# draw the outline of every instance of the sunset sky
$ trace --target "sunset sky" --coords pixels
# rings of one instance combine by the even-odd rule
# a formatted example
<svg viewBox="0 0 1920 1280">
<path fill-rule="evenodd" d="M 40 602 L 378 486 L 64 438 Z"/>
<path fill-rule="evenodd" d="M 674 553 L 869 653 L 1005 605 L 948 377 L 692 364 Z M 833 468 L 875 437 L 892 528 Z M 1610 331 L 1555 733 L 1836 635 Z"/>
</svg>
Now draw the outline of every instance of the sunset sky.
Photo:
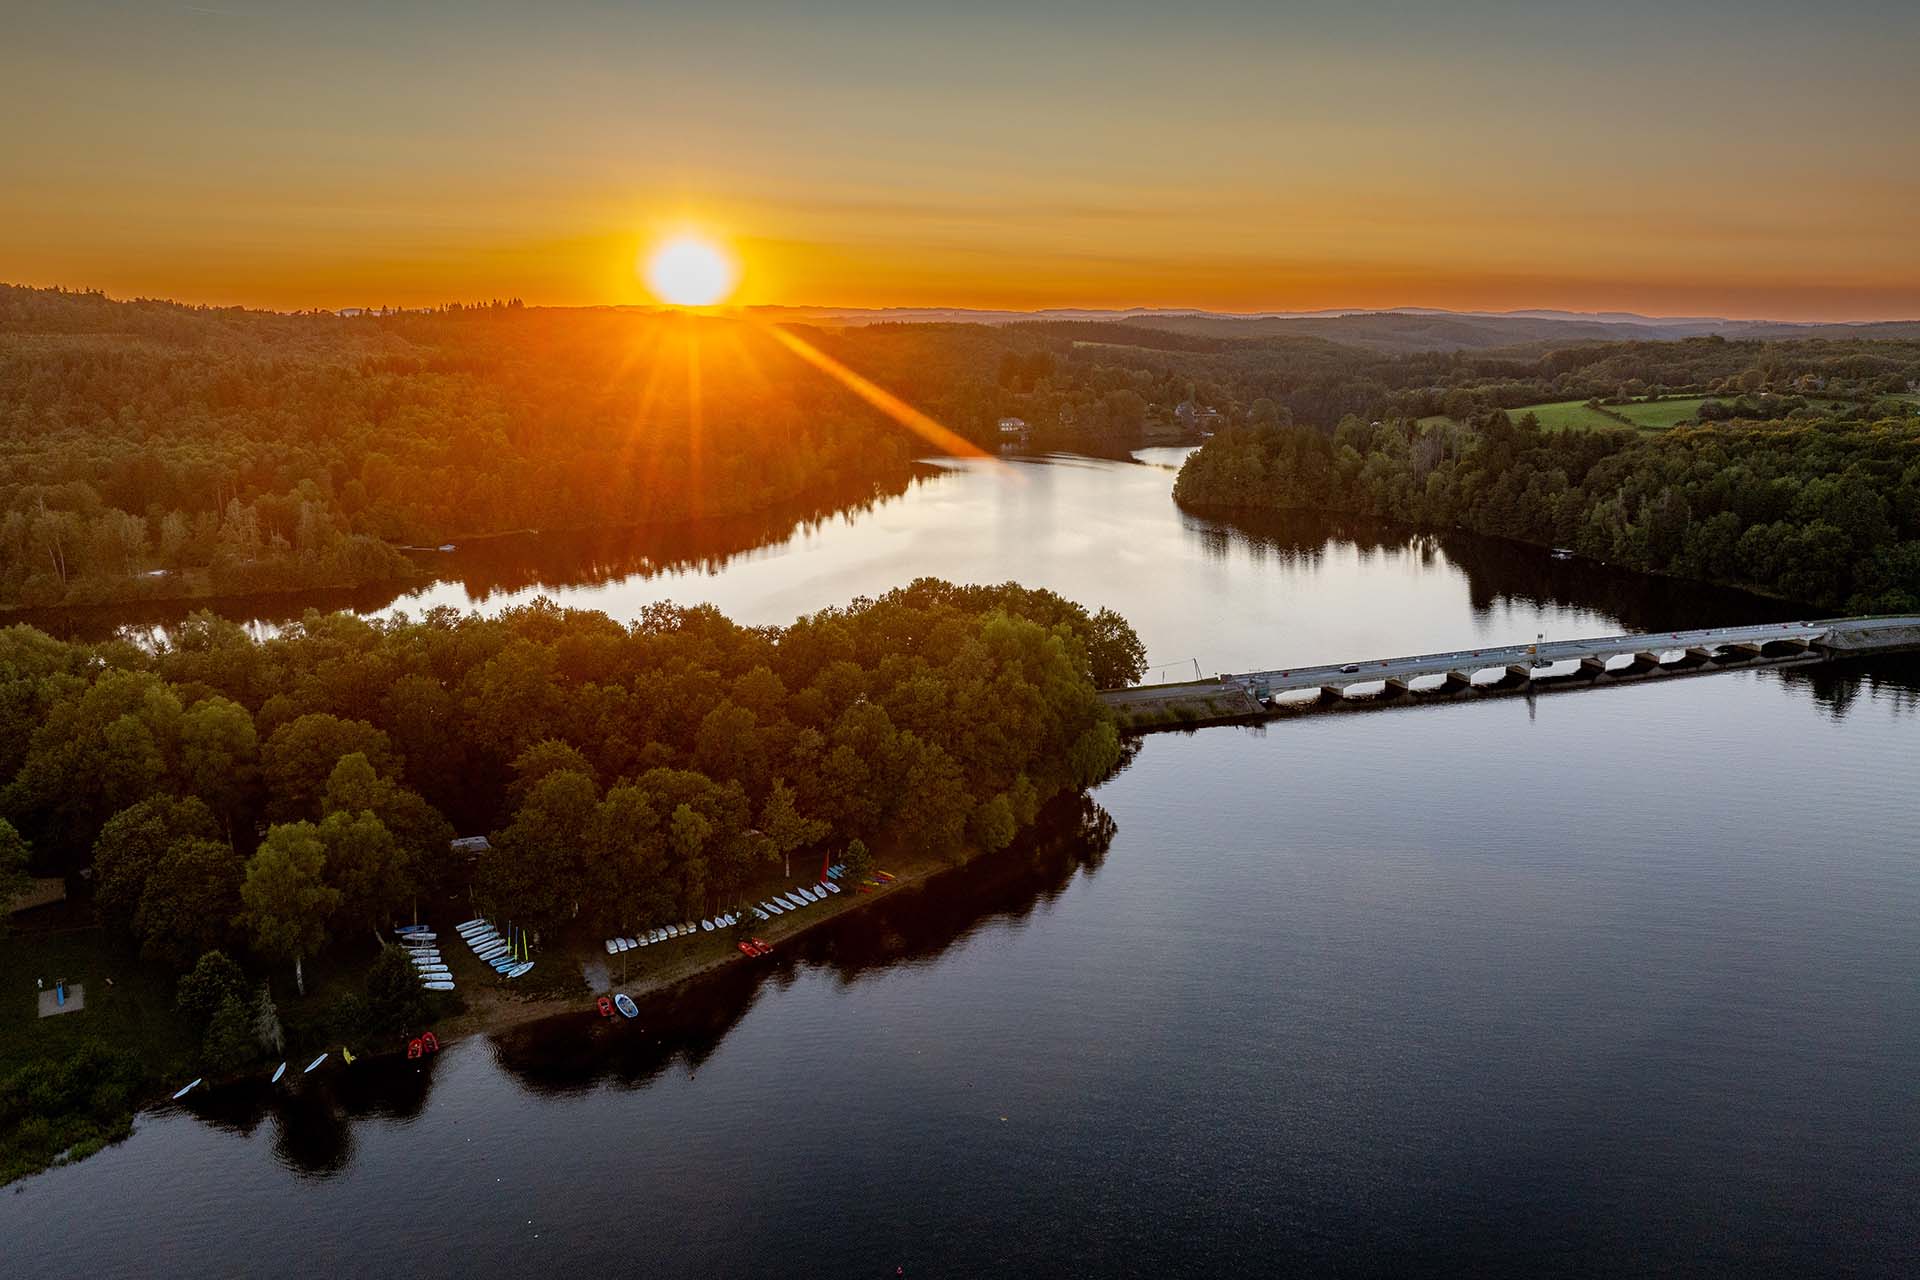
<svg viewBox="0 0 1920 1280">
<path fill-rule="evenodd" d="M 406 305 L 514 294 L 547 305 L 647 301 L 635 260 L 657 238 L 692 227 L 728 244 L 743 268 L 737 301 L 859 306 L 1192 306 L 1241 311 L 1355 306 L 1534 307 L 1785 318 L 1920 318 L 1920 4 L 1906 2 L 1516 3 L 1019 3 L 617 4 L 101 3 L 96 0 L 0 0 L 0 280 L 283 308 Z"/>
</svg>

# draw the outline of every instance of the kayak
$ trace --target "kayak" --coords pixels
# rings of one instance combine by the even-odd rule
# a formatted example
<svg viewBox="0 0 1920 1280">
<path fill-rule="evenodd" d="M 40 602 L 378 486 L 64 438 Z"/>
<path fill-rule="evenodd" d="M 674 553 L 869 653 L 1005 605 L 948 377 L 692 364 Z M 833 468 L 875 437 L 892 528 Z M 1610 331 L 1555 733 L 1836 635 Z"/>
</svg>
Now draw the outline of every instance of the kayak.
<svg viewBox="0 0 1920 1280">
<path fill-rule="evenodd" d="M 432 942 L 437 941 L 437 934 L 429 930 L 416 930 L 402 931 L 400 935 L 405 942 Z"/>
<path fill-rule="evenodd" d="M 527 961 L 511 967 L 504 973 L 510 979 L 516 979 L 528 972 L 534 967 L 534 962 Z"/>
<path fill-rule="evenodd" d="M 310 1073 L 322 1064 L 326 1059 L 328 1055 L 323 1052 L 304 1068 L 303 1074 Z"/>
<path fill-rule="evenodd" d="M 456 989 L 453 980 L 434 980 L 422 982 L 423 989 L 431 991 L 452 991 Z"/>
<path fill-rule="evenodd" d="M 475 927 L 487 925 L 486 919 L 477 917 L 456 926 L 457 929 L 464 931 Z"/>
<path fill-rule="evenodd" d="M 624 993 L 619 993 L 614 996 L 614 1004 L 624 1016 L 630 1019 L 637 1017 L 638 1009 L 634 1002 Z"/>
<path fill-rule="evenodd" d="M 283 1061 L 274 1072 L 269 1083 L 276 1084 L 281 1080 L 286 1070 L 287 1063 Z"/>
<path fill-rule="evenodd" d="M 203 1082 L 203 1078 L 197 1078 L 179 1090 L 172 1096 L 173 1100 L 178 1100 Z"/>
<path fill-rule="evenodd" d="M 408 925 L 396 927 L 394 932 L 403 936 L 430 932 L 428 925 Z"/>
</svg>

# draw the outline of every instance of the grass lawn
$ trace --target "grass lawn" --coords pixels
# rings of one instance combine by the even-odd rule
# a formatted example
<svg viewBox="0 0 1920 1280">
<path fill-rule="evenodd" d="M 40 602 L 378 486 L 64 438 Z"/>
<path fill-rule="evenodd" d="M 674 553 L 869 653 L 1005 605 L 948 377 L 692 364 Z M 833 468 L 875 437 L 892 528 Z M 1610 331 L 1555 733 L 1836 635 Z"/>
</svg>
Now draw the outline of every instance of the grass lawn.
<svg viewBox="0 0 1920 1280">
<path fill-rule="evenodd" d="M 17 916 L 12 932 L 0 938 L 0 972 L 5 974 L 4 996 L 0 998 L 0 1076 L 37 1057 L 63 1058 L 91 1042 L 136 1054 L 149 1078 L 163 1083 L 191 1067 L 199 1038 L 175 1015 L 173 975 L 138 963 L 134 956 L 110 946 L 104 931 L 86 926 L 86 911 L 70 903 Z M 49 988 L 57 977 L 85 987 L 85 1008 L 45 1019 L 38 1017 L 35 978 L 44 978 Z"/>
<path fill-rule="evenodd" d="M 1610 406 L 1609 408 L 1627 418 L 1643 429 L 1666 429 L 1695 419 L 1702 403 L 1711 397 L 1701 396 L 1669 399 L 1648 403 L 1634 403 Z"/>
</svg>

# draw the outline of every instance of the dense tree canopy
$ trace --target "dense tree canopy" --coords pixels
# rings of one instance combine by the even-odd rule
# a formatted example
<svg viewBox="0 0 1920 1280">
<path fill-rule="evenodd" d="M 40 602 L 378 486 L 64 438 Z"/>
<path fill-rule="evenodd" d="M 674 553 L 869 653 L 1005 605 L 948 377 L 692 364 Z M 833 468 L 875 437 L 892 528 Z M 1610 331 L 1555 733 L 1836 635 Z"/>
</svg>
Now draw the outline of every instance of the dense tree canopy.
<svg viewBox="0 0 1920 1280">
<path fill-rule="evenodd" d="M 92 872 L 101 917 L 156 962 L 184 970 L 205 952 L 243 947 L 296 971 L 334 936 L 375 930 L 410 912 L 418 894 L 470 885 L 484 904 L 524 922 L 616 928 L 676 914 L 709 915 L 793 854 L 851 838 L 943 851 L 1004 845 L 1050 795 L 1095 783 L 1118 759 L 1118 736 L 1094 689 L 1137 679 L 1143 660 L 1140 641 L 1119 617 L 1020 586 L 964 587 L 927 580 L 802 618 L 786 628 L 741 628 L 710 608 L 653 607 L 633 626 L 541 601 L 491 619 L 438 610 L 416 621 L 313 614 L 266 640 L 201 614 L 160 647 L 62 645 L 23 625 L 0 632 L 0 739 L 18 742 L 0 799 L 46 873 Z M 455 827 L 492 833 L 492 850 L 471 864 L 449 850 Z"/>
<path fill-rule="evenodd" d="M 1872 425 L 1827 422 L 1684 428 L 1652 436 L 1625 431 L 1551 432 L 1494 410 L 1469 424 L 1347 421 L 1331 436 L 1304 428 L 1273 428 L 1223 433 L 1189 458 L 1175 486 L 1179 502 L 1201 508 L 1294 508 L 1347 512 L 1567 547 L 1608 562 L 1753 588 L 1828 609 L 1879 612 L 1920 610 L 1920 428 L 1903 419 Z"/>
</svg>

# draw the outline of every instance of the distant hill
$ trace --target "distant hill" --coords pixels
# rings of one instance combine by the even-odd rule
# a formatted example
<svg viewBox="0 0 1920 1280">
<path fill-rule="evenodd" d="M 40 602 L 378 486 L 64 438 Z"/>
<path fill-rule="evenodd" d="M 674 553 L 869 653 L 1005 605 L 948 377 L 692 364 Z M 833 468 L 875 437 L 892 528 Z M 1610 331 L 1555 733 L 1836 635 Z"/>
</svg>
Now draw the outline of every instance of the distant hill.
<svg viewBox="0 0 1920 1280">
<path fill-rule="evenodd" d="M 1075 336 L 1097 342 L 1092 326 L 1109 325 L 1127 332 L 1110 340 L 1125 345 L 1167 345 L 1142 340 L 1142 331 L 1155 331 L 1189 338 L 1229 342 L 1283 337 L 1320 339 L 1385 354 L 1488 349 L 1583 342 L 1668 341 L 1716 334 L 1732 339 L 1920 339 L 1920 320 L 1849 323 L 1804 323 L 1707 317 L 1654 317 L 1622 312 L 1592 313 L 1534 310 L 1499 313 L 1458 312 L 1424 308 L 1267 313 L 1247 315 L 1176 309 L 1049 309 L 1031 312 L 945 308 L 893 308 L 765 307 L 752 309 L 763 318 L 845 326 L 891 323 L 962 323 L 1000 325 L 1054 322 L 1089 326 Z"/>
</svg>

